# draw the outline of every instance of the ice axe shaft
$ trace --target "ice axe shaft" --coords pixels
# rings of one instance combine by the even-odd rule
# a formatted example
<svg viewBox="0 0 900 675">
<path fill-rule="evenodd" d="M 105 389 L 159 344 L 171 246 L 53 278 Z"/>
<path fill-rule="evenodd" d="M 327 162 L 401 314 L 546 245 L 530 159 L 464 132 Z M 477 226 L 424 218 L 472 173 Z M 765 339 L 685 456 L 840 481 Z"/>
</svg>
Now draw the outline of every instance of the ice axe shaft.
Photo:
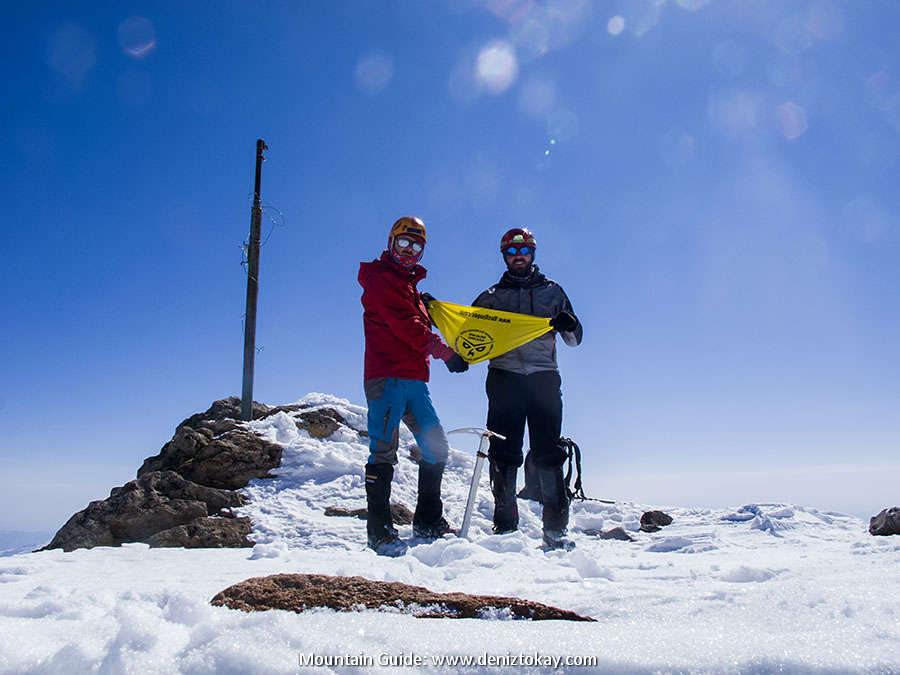
<svg viewBox="0 0 900 675">
<path fill-rule="evenodd" d="M 485 435 L 481 438 L 472 478 L 470 485 L 463 519 L 459 535 L 462 538 L 468 538 L 468 532 L 470 524 L 483 464 L 486 454 L 486 450 L 489 443 L 489 436 Z"/>
<path fill-rule="evenodd" d="M 458 433 L 470 433 L 480 436 L 480 442 L 476 457 L 475 465 L 467 499 L 463 520 L 459 532 L 460 538 L 468 538 L 468 533 L 484 459 L 487 457 L 487 449 L 492 436 L 504 440 L 506 437 L 484 428 L 462 428 L 448 432 L 449 434 Z"/>
</svg>

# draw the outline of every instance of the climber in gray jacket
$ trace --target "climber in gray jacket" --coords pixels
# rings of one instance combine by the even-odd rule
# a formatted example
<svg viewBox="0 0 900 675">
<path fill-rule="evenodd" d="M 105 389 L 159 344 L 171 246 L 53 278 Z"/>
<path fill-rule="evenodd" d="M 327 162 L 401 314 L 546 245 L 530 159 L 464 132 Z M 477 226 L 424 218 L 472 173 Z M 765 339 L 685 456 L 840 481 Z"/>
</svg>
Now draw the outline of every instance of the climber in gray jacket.
<svg viewBox="0 0 900 675">
<path fill-rule="evenodd" d="M 507 267 L 499 282 L 479 295 L 472 305 L 487 308 L 550 318 L 554 331 L 490 360 L 486 385 L 489 404 L 487 427 L 507 439 L 492 438 L 489 453 L 491 486 L 495 502 L 493 521 L 496 534 L 517 530 L 518 514 L 515 491 L 517 468 L 523 464 L 522 447 L 526 420 L 529 428 L 530 451 L 526 463 L 526 486 L 521 495 L 543 501 L 543 543 L 550 548 L 570 548 L 574 545 L 567 537 L 569 499 L 561 470 L 568 453 L 559 444 L 562 416 L 561 382 L 556 359 L 556 338 L 557 332 L 568 346 L 577 346 L 582 341 L 582 327 L 565 292 L 560 285 L 544 276 L 534 264 L 536 240 L 528 229 L 514 228 L 503 234 L 500 249 Z"/>
</svg>

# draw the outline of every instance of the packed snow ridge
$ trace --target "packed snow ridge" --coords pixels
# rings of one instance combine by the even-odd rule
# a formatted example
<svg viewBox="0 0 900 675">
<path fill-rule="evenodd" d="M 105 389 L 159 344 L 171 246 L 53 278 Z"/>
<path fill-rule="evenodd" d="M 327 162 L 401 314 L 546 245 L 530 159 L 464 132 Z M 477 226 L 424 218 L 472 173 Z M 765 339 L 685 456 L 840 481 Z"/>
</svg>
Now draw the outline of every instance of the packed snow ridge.
<svg viewBox="0 0 900 675">
<path fill-rule="evenodd" d="M 846 515 L 786 504 L 751 504 L 723 510 L 584 501 L 573 503 L 570 531 L 578 547 L 571 552 L 541 550 L 540 505 L 520 500 L 520 531 L 500 536 L 491 534 L 492 501 L 484 474 L 468 540 L 451 537 L 414 546 L 398 559 L 379 557 L 365 547 L 365 521 L 323 515 L 328 506 L 365 507 L 363 468 L 367 455 L 366 409 L 327 394 L 311 394 L 298 401 L 311 409 L 333 407 L 346 422 L 326 439 L 315 439 L 295 424 L 294 413 L 282 412 L 247 424 L 265 439 L 283 446 L 282 462 L 272 479 L 254 480 L 243 491 L 251 500 L 240 511 L 253 521 L 253 549 L 151 549 L 143 544 L 65 552 L 58 550 L 0 558 L 0 672 L 317 672 L 330 672 L 310 663 L 365 663 L 388 670 L 412 655 L 423 658 L 420 669 L 437 672 L 446 657 L 472 658 L 470 671 L 498 672 L 488 657 L 528 666 L 530 672 L 553 671 L 556 656 L 606 672 L 857 672 L 900 673 L 900 574 L 900 537 L 870 537 L 862 520 Z M 208 604 L 214 594 L 244 579 L 278 573 L 330 574 L 402 582 L 436 591 L 515 596 L 563 608 L 599 620 L 595 623 L 513 621 L 501 613 L 486 619 L 418 619 L 402 612 L 274 611 L 248 614 Z M 475 436 L 449 436 L 454 447 L 444 477 L 445 514 L 452 524 L 459 525 L 474 466 Z M 392 500 L 414 507 L 418 469 L 408 456 L 414 438 L 401 426 L 401 459 L 395 474 Z M 675 518 L 671 525 L 652 535 L 639 530 L 641 513 L 660 507 Z M 623 527 L 635 541 L 602 540 L 588 532 Z M 401 537 L 411 537 L 410 526 L 399 526 Z"/>
</svg>

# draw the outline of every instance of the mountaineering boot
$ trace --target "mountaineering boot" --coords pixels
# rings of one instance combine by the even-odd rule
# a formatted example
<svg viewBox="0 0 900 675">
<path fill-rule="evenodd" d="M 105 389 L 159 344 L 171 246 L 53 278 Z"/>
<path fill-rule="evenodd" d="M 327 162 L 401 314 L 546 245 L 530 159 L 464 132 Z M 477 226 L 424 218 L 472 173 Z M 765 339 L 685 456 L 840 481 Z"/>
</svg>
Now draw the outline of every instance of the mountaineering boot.
<svg viewBox="0 0 900 675">
<path fill-rule="evenodd" d="M 542 496 L 540 488 L 540 480 L 537 472 L 537 468 L 534 463 L 530 449 L 525 457 L 524 464 L 524 477 L 525 483 L 522 489 L 518 493 L 518 498 L 526 499 L 536 501 L 542 504 Z"/>
<path fill-rule="evenodd" d="M 374 550 L 376 554 L 391 557 L 398 557 L 404 555 L 407 551 L 408 545 L 404 542 L 392 531 L 387 531 L 381 538 L 373 538 L 370 534 L 367 539 L 367 546 Z"/>
<path fill-rule="evenodd" d="M 518 530 L 518 514 L 516 496 L 516 483 L 517 465 L 504 465 L 491 461 L 489 470 L 491 487 L 494 498 L 493 530 L 494 534 L 504 534 Z"/>
<path fill-rule="evenodd" d="M 452 531 L 448 523 L 442 516 L 441 483 L 445 464 L 420 461 L 419 463 L 417 503 L 413 519 L 413 533 L 416 538 L 437 539 Z"/>
<path fill-rule="evenodd" d="M 390 499 L 391 483 L 393 475 L 393 465 L 381 463 L 377 464 L 367 463 L 365 469 L 365 480 L 368 512 L 367 521 L 367 545 L 378 554 L 394 557 L 402 555 L 406 552 L 407 546 L 397 535 L 397 531 L 393 528 L 390 509 Z"/>
<path fill-rule="evenodd" d="M 441 517 L 437 523 L 427 526 L 413 524 L 413 535 L 418 538 L 427 539 L 439 539 L 448 534 L 456 534 L 456 530 L 451 527 L 445 518 Z"/>
<path fill-rule="evenodd" d="M 564 550 L 568 551 L 575 548 L 575 543 L 568 537 L 566 527 L 559 530 L 543 530 L 543 544 L 545 548 L 552 550 Z"/>
<path fill-rule="evenodd" d="M 543 541 L 545 546 L 552 549 L 560 549 L 571 550 L 575 545 L 573 541 L 567 537 L 567 528 L 569 516 L 569 500 L 565 485 L 561 466 L 546 467 L 538 465 L 537 470 L 543 497 L 542 519 L 543 523 Z"/>
</svg>

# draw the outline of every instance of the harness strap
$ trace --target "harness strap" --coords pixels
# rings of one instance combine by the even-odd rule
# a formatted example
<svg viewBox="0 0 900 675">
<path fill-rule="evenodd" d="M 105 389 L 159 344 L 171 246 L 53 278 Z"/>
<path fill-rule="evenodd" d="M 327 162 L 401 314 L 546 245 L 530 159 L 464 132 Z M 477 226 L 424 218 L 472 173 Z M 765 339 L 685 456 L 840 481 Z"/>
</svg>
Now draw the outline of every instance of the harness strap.
<svg viewBox="0 0 900 675">
<path fill-rule="evenodd" d="M 564 479 L 567 493 L 570 500 L 576 499 L 582 501 L 587 499 L 583 491 L 582 480 L 581 452 L 579 447 L 573 440 L 563 437 L 558 441 L 562 447 L 566 448 L 568 464 L 566 474 Z M 574 489 L 570 489 L 570 485 L 573 472 L 573 462 L 575 470 L 575 478 Z"/>
<path fill-rule="evenodd" d="M 567 450 L 568 467 L 564 478 L 566 490 L 570 500 L 589 501 L 593 501 L 608 504 L 616 504 L 617 502 L 612 500 L 586 497 L 583 491 L 582 482 L 581 451 L 577 444 L 569 438 L 561 437 L 559 440 L 559 445 Z M 574 490 L 569 489 L 573 470 L 573 462 L 576 470 Z"/>
</svg>

